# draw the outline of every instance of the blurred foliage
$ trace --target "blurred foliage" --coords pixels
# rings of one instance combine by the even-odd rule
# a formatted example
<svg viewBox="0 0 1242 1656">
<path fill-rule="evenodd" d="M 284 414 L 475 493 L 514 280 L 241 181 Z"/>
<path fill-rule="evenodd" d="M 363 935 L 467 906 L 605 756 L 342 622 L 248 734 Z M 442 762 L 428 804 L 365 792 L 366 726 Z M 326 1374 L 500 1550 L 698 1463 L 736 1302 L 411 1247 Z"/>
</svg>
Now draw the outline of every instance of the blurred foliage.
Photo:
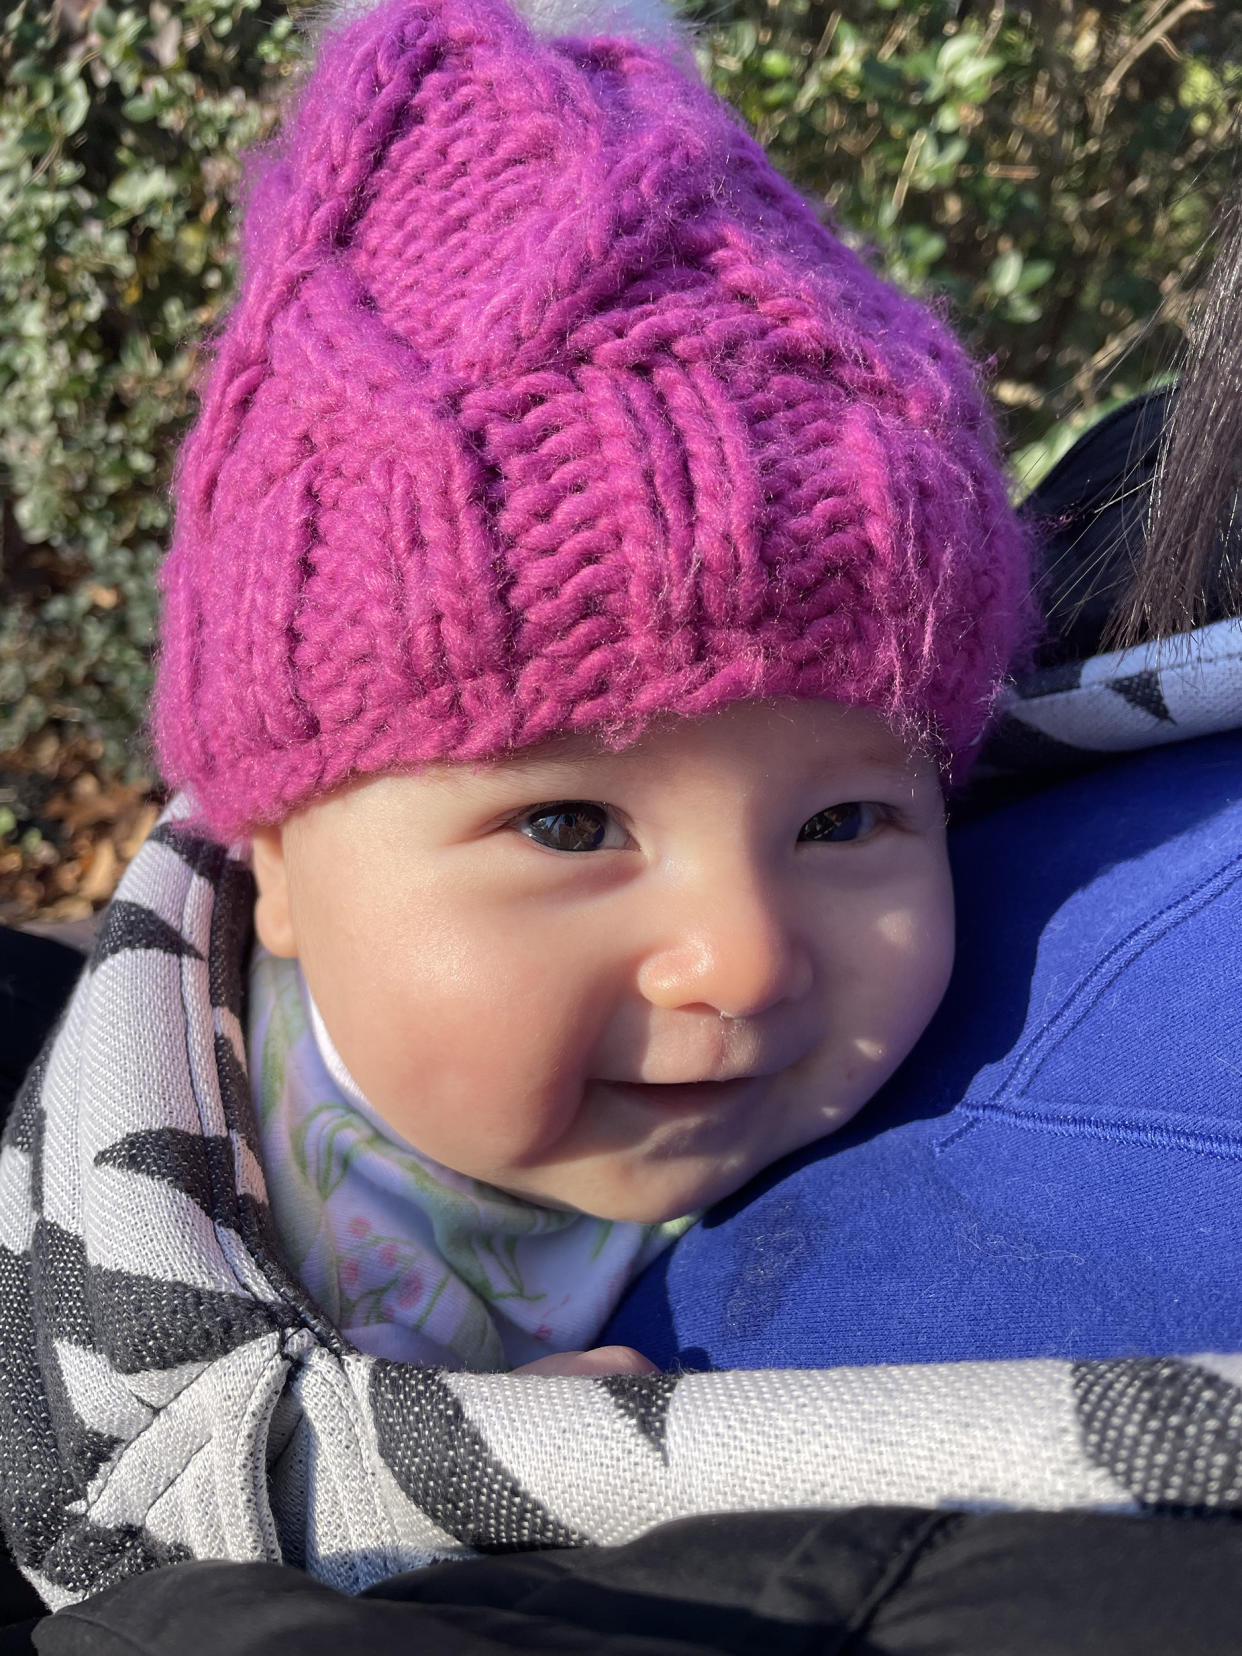
<svg viewBox="0 0 1242 1656">
<path fill-rule="evenodd" d="M 52 721 L 84 724 L 105 743 L 104 765 L 117 771 L 142 767 L 131 739 L 145 712 L 154 611 L 153 578 L 168 524 L 167 485 L 172 450 L 189 413 L 195 340 L 218 313 L 233 281 L 230 202 L 238 179 L 237 153 L 268 125 L 292 29 L 282 6 L 265 13 L 256 0 L 191 0 L 124 7 L 18 0 L 0 26 L 0 413 L 0 494 L 4 502 L 0 627 L 0 749 L 16 749 Z"/>
<path fill-rule="evenodd" d="M 84 0 L 11 0 L 0 24 L 0 635 L 0 767 L 0 913 L 77 915 L 108 896 L 107 880 L 89 877 L 90 857 L 74 859 L 64 811 L 91 777 L 105 800 L 150 769 L 141 732 L 148 695 L 155 608 L 153 579 L 169 526 L 168 484 L 175 445 L 191 414 L 196 343 L 225 305 L 234 277 L 232 204 L 239 178 L 238 153 L 269 130 L 294 56 L 295 33 L 287 6 L 255 0 L 154 0 L 121 8 Z M 75 865 L 84 871 L 79 885 L 65 879 Z M 124 865 L 125 831 L 113 867 Z"/>
<path fill-rule="evenodd" d="M 19 881 L 53 865 L 64 846 L 65 799 L 106 797 L 148 767 L 141 736 L 154 617 L 152 577 L 168 532 L 171 459 L 191 411 L 196 342 L 219 315 L 234 281 L 232 214 L 240 151 L 268 131 L 298 54 L 298 0 L 141 0 L 125 7 L 85 0 L 9 0 L 0 25 L 0 756 L 0 903 L 82 905 L 76 887 L 5 887 L 16 848 Z M 700 22 L 703 66 L 783 167 L 906 285 L 943 296 L 993 370 L 994 391 L 1007 410 L 1018 473 L 1046 464 L 1068 440 L 1072 425 L 1152 380 L 1170 362 L 1236 156 L 1235 114 L 1242 99 L 1242 17 L 1232 0 L 1029 0 L 850 0 L 830 10 L 821 0 L 685 0 Z"/>
<path fill-rule="evenodd" d="M 1007 411 L 1016 478 L 1027 487 L 1068 447 L 1077 429 L 1159 377 L 1173 362 L 1220 207 L 1238 175 L 1242 81 L 1242 10 L 1231 0 L 1027 0 L 850 0 L 831 8 L 819 0 L 730 0 L 697 6 L 706 30 L 700 56 L 715 85 L 740 108 L 775 161 L 813 195 L 906 286 L 947 297 L 955 321 L 994 368 L 993 392 Z"/>
</svg>

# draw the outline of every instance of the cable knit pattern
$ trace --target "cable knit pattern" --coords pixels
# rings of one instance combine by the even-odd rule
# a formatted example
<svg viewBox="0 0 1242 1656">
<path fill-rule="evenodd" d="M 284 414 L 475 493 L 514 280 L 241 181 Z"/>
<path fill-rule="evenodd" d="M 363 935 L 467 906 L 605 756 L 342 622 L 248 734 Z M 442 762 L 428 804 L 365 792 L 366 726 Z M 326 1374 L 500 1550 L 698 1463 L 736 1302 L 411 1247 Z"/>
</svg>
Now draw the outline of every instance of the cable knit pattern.
<svg viewBox="0 0 1242 1656">
<path fill-rule="evenodd" d="M 962 767 L 1030 622 L 1028 547 L 1008 505 L 992 430 L 971 364 L 941 322 L 874 276 L 774 171 L 729 111 L 659 47 L 613 38 L 539 40 L 502 0 L 391 0 L 329 32 L 281 139 L 249 162 L 239 298 L 218 339 L 199 417 L 178 460 L 175 539 L 163 573 L 164 617 L 154 725 L 166 780 L 191 792 L 203 823 L 222 840 L 283 815 L 352 776 L 444 759 L 481 760 L 572 730 L 622 746 L 660 714 L 703 715 L 741 697 L 793 695 L 875 706 Z"/>
</svg>

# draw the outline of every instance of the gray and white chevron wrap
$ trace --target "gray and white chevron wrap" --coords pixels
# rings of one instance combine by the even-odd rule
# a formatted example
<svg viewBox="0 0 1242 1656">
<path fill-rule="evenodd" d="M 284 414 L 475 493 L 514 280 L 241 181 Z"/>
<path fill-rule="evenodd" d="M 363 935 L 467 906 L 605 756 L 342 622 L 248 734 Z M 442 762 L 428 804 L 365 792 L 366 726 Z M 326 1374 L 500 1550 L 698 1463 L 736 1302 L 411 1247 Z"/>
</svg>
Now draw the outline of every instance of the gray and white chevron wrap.
<svg viewBox="0 0 1242 1656">
<path fill-rule="evenodd" d="M 1233 728 L 1242 722 L 1242 619 L 1229 618 L 1174 637 L 1044 669 L 1022 678 L 1004 693 L 981 758 L 984 772 L 1074 770 L 1099 761 L 1102 757 L 1175 742 Z"/>
<path fill-rule="evenodd" d="M 490 1551 L 626 1541 L 667 1520 L 703 1512 L 877 1503 L 1143 1512 L 1166 1507 L 1242 1510 L 1242 1355 L 1074 1363 L 1050 1360 L 813 1371 L 729 1372 L 598 1379 L 452 1373 L 377 1360 L 350 1349 L 281 1264 L 271 1226 L 245 1068 L 242 997 L 254 891 L 244 856 L 195 837 L 176 802 L 128 870 L 60 1027 L 24 1085 L 0 1149 L 0 1518 L 15 1558 L 53 1608 L 158 1564 L 191 1557 L 285 1560 L 350 1593 L 429 1561 Z M 1241 629 L 1215 630 L 1233 687 L 1231 724 L 1239 722 Z M 1165 711 L 1183 720 L 1191 685 L 1155 668 Z M 1106 693 L 1161 725 L 1157 699 L 1119 691 L 1115 675 Z M 1098 693 L 1083 671 L 1078 693 Z"/>
</svg>

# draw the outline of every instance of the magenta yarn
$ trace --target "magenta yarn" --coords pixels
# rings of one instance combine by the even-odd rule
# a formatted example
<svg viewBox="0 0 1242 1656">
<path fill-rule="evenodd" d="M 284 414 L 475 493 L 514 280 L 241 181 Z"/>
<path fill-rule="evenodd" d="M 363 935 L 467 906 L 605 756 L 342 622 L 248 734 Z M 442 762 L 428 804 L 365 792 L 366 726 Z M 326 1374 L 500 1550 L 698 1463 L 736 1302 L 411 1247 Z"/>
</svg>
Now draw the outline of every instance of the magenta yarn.
<svg viewBox="0 0 1242 1656">
<path fill-rule="evenodd" d="M 994 435 L 971 364 L 931 312 L 884 284 L 817 219 L 719 101 L 658 49 L 617 39 L 540 40 L 501 0 L 391 0 L 328 37 L 279 143 L 253 157 L 242 234 L 242 282 L 177 466 L 175 536 L 161 576 L 164 605 L 153 728 L 166 781 L 189 791 L 207 828 L 224 840 L 274 820 L 354 776 L 446 760 L 482 760 L 573 730 L 621 746 L 659 715 L 700 716 L 743 697 L 797 695 L 875 707 L 935 744 L 959 770 L 977 742 L 1005 670 L 1030 627 L 1028 546 L 1007 501 Z"/>
</svg>

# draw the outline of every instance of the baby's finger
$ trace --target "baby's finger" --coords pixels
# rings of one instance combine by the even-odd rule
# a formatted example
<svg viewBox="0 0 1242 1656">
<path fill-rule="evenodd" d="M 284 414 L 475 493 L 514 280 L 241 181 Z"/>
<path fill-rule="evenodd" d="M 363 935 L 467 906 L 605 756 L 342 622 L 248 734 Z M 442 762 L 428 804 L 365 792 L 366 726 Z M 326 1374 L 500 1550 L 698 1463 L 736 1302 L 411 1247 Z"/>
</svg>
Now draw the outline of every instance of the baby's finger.
<svg viewBox="0 0 1242 1656">
<path fill-rule="evenodd" d="M 630 1375 L 645 1375 L 659 1372 L 654 1364 L 634 1348 L 614 1345 L 585 1351 L 561 1353 L 534 1361 L 515 1371 L 520 1373 L 561 1376 L 583 1376 L 621 1374 Z"/>
</svg>

